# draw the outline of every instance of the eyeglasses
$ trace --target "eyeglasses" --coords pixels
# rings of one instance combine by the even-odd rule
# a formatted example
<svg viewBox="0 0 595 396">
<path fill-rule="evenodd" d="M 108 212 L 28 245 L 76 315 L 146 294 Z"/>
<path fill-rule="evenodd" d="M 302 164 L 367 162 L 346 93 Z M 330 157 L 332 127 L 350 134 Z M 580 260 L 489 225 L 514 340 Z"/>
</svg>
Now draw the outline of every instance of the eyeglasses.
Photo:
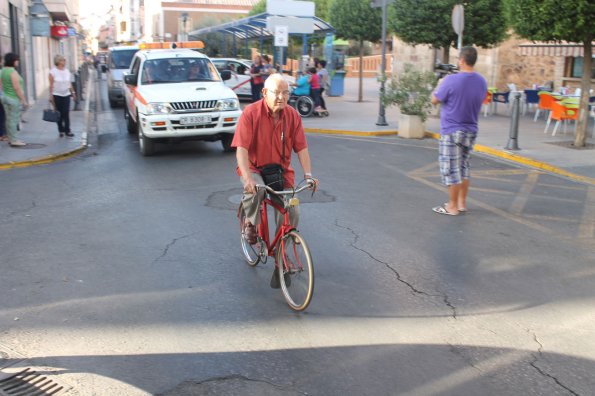
<svg viewBox="0 0 595 396">
<path fill-rule="evenodd" d="M 269 93 L 276 97 L 281 96 L 285 97 L 289 97 L 290 93 L 289 91 L 273 91 L 267 90 L 267 93 Z"/>
</svg>

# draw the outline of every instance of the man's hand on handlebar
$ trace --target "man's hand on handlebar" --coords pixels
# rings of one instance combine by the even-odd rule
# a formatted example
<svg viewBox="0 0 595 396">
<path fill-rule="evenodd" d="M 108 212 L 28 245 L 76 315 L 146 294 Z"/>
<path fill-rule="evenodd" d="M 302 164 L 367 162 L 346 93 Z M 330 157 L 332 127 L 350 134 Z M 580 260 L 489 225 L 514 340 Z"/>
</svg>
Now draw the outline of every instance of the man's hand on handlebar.
<svg viewBox="0 0 595 396">
<path fill-rule="evenodd" d="M 244 191 L 251 194 L 255 194 L 256 192 L 256 183 L 254 179 L 251 175 L 252 174 L 248 174 L 246 177 L 242 178 L 242 179 L 244 186 Z"/>
<path fill-rule="evenodd" d="M 313 194 L 317 189 L 319 184 L 319 180 L 315 178 L 311 177 L 308 177 L 305 179 L 308 184 L 310 184 L 310 186 L 308 189 L 313 191 Z"/>
</svg>

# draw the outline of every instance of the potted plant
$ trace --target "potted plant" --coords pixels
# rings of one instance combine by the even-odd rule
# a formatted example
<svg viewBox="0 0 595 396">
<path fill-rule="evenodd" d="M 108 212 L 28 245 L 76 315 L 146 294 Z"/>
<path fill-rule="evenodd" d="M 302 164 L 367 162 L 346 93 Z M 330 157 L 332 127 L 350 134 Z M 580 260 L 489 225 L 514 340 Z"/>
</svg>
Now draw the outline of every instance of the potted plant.
<svg viewBox="0 0 595 396">
<path fill-rule="evenodd" d="M 404 71 L 397 76 L 393 76 L 385 87 L 385 91 L 381 98 L 384 105 L 387 106 L 398 105 L 400 112 L 398 124 L 399 126 L 399 136 L 406 138 L 423 138 L 425 130 L 424 123 L 432 109 L 431 100 L 432 91 L 436 84 L 436 78 L 433 72 L 416 70 L 412 64 L 405 64 Z"/>
</svg>

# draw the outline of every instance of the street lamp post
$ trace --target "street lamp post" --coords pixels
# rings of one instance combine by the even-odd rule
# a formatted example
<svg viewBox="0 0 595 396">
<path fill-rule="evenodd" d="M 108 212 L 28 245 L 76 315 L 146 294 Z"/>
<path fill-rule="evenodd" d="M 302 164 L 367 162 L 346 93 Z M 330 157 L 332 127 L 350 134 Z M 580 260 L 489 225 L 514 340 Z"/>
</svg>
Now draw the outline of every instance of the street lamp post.
<svg viewBox="0 0 595 396">
<path fill-rule="evenodd" d="M 387 126 L 388 124 L 385 117 L 385 106 L 383 105 L 382 98 L 384 94 L 385 90 L 386 71 L 386 31 L 387 9 L 387 0 L 381 0 L 382 12 L 382 45 L 381 68 L 381 84 L 379 96 L 379 112 L 377 121 L 375 125 L 382 126 Z"/>
</svg>

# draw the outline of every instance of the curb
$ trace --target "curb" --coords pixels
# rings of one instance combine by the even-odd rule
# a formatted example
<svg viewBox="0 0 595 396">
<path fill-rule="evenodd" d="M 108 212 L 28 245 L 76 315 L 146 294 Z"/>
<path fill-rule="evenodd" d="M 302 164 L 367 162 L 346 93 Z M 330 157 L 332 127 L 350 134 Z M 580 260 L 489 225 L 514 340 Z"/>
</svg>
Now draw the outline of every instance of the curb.
<svg viewBox="0 0 595 396">
<path fill-rule="evenodd" d="M 341 135 L 362 136 L 379 136 L 394 135 L 398 135 L 398 130 L 378 131 L 360 131 L 340 130 L 330 129 L 308 128 L 304 128 L 304 131 L 308 133 L 333 134 Z"/>
<path fill-rule="evenodd" d="M 16 161 L 0 164 L 0 170 L 29 167 L 31 166 L 47 164 L 67 159 L 75 156 L 79 154 L 89 147 L 88 142 L 88 118 L 90 102 L 89 97 L 92 78 L 89 78 L 87 85 L 87 98 L 84 111 L 85 113 L 85 129 L 81 134 L 82 145 L 76 148 L 76 149 L 56 154 L 53 154 L 42 157 L 24 161 Z"/>
<path fill-rule="evenodd" d="M 474 144 L 474 151 L 483 153 L 527 166 L 532 167 L 563 176 L 575 181 L 583 182 L 588 184 L 595 185 L 595 178 L 575 174 L 554 166 L 547 163 L 535 160 L 509 152 L 495 149 L 478 144 Z M 356 136 L 373 136 L 398 135 L 398 130 L 384 131 L 376 131 L 364 132 L 344 130 L 334 130 L 314 128 L 304 128 L 304 131 L 308 133 L 333 134 Z M 432 132 L 426 131 L 424 136 L 438 140 L 440 139 L 440 134 Z"/>
</svg>

